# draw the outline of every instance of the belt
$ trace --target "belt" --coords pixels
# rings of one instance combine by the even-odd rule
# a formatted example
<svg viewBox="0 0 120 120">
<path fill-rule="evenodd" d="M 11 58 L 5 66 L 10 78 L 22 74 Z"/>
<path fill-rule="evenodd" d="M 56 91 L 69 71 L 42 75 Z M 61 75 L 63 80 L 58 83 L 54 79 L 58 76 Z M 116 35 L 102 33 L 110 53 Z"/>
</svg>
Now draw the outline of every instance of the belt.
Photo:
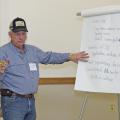
<svg viewBox="0 0 120 120">
<path fill-rule="evenodd" d="M 2 89 L 0 90 L 1 92 L 1 96 L 9 96 L 9 97 L 13 96 L 17 96 L 25 98 L 33 98 L 34 96 L 34 94 L 30 94 L 22 95 L 14 92 L 8 89 Z"/>
</svg>

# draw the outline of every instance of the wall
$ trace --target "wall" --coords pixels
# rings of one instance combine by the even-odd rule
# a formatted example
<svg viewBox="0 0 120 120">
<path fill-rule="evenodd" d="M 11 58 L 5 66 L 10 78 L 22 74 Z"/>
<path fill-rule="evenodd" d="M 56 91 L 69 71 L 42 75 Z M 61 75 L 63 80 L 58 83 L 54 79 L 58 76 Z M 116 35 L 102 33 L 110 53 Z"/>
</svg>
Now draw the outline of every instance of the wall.
<svg viewBox="0 0 120 120">
<path fill-rule="evenodd" d="M 87 94 L 87 93 L 73 91 L 74 85 L 40 85 L 39 90 L 36 96 L 36 100 L 37 112 L 38 112 L 37 116 L 37 120 L 81 120 L 80 118 L 80 115 L 84 99 L 86 96 L 87 95 L 88 97 L 84 112 L 83 113 L 83 120 L 118 120 L 118 114 L 117 99 L 118 99 L 116 95 L 112 94 L 96 94 L 91 93 Z"/>
<path fill-rule="evenodd" d="M 46 51 L 48 50 L 52 51 L 61 52 L 74 52 L 79 51 L 80 47 L 80 36 L 82 19 L 81 18 L 76 16 L 76 13 L 81 11 L 81 9 L 90 8 L 108 5 L 120 4 L 120 0 L 92 0 L 89 2 L 86 0 L 43 0 L 45 1 L 39 0 L 34 0 L 36 1 L 30 0 L 22 0 L 18 1 L 14 0 L 10 0 L 4 1 L 6 0 L 0 0 L 2 1 L 1 5 L 2 7 L 1 14 L 2 12 L 1 19 L 1 24 L 2 26 L 0 40 L 1 38 L 1 44 L 3 44 L 7 42 L 9 38 L 8 37 L 8 27 L 12 19 L 18 16 L 18 17 L 22 17 L 26 20 L 29 32 L 28 34 L 28 38 L 27 42 L 31 44 L 35 45 Z M 56 66 L 55 64 L 53 68 L 53 66 L 49 65 L 46 66 L 42 65 L 41 66 L 42 69 L 40 69 L 41 77 L 74 77 L 76 73 L 77 64 L 70 63 L 70 62 L 63 65 Z"/>
</svg>

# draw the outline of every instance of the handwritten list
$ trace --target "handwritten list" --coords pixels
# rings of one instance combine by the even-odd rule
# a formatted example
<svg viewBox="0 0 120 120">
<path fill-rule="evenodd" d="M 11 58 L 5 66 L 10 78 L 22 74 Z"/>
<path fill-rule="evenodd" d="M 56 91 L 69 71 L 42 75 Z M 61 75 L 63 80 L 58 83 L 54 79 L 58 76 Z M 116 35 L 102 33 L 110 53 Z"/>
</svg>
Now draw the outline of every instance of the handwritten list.
<svg viewBox="0 0 120 120">
<path fill-rule="evenodd" d="M 81 48 L 82 50 L 86 50 L 89 53 L 90 57 L 90 58 L 87 63 L 79 62 L 78 67 L 76 78 L 75 88 L 76 90 L 80 90 L 93 92 L 97 92 L 116 93 L 120 93 L 120 21 L 120 14 L 111 14 L 107 15 L 97 16 L 85 18 L 83 25 L 82 37 L 81 44 Z"/>
</svg>

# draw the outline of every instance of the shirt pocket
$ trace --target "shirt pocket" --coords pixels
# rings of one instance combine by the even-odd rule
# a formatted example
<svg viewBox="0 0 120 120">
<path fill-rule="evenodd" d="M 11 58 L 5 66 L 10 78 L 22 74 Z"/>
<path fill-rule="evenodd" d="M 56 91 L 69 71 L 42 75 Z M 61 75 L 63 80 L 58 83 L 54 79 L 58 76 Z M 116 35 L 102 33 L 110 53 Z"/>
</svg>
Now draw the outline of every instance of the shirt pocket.
<svg viewBox="0 0 120 120">
<path fill-rule="evenodd" d="M 26 64 L 20 61 L 15 62 L 17 61 L 11 61 L 7 67 L 6 72 L 8 72 L 15 75 L 19 75 L 24 74 L 27 69 L 26 68 Z"/>
</svg>

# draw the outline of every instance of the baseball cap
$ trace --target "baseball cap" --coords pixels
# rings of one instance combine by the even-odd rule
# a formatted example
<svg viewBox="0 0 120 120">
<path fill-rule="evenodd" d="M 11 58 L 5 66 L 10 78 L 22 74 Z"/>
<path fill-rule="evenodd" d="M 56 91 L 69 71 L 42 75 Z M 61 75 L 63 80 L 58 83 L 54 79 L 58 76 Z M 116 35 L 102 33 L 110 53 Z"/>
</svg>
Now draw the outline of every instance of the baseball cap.
<svg viewBox="0 0 120 120">
<path fill-rule="evenodd" d="M 13 20 L 10 25 L 9 27 L 10 31 L 16 32 L 25 31 L 23 32 L 28 32 L 26 25 L 26 23 L 24 19 L 18 17 L 14 19 Z"/>
</svg>

